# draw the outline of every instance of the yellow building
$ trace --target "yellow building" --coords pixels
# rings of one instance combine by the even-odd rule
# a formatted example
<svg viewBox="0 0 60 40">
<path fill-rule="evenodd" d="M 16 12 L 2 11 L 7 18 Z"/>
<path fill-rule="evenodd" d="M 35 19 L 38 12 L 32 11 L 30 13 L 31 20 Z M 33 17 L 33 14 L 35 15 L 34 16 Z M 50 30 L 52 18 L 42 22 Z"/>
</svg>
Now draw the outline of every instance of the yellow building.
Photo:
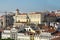
<svg viewBox="0 0 60 40">
<path fill-rule="evenodd" d="M 30 19 L 31 23 L 40 24 L 41 24 L 41 13 L 36 13 L 38 12 L 34 13 L 29 13 L 28 15 Z"/>
<path fill-rule="evenodd" d="M 40 24 L 41 24 L 44 18 L 43 15 L 44 14 L 40 12 L 28 13 L 19 13 L 19 10 L 17 8 L 15 16 L 13 17 L 14 19 L 14 25 L 16 26 L 17 24 L 17 26 L 23 23 L 25 23 L 26 24 L 29 20 L 29 23 Z"/>
<path fill-rule="evenodd" d="M 22 22 L 26 22 L 27 18 L 26 20 L 26 14 L 20 14 L 16 16 L 14 16 L 15 22 L 19 23 Z"/>
</svg>

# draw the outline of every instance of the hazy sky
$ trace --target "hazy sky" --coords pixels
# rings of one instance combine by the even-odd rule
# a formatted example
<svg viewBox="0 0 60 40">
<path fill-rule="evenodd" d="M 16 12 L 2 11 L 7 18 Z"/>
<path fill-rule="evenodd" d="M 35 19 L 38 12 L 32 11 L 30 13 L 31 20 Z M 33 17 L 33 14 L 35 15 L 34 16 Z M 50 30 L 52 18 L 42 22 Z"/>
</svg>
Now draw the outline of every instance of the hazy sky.
<svg viewBox="0 0 60 40">
<path fill-rule="evenodd" d="M 21 12 L 30 12 L 35 11 L 33 12 L 38 11 L 51 10 L 59 10 L 60 8 L 60 0 L 0 0 L 0 11 L 16 11 L 14 10 L 18 8 Z"/>
</svg>

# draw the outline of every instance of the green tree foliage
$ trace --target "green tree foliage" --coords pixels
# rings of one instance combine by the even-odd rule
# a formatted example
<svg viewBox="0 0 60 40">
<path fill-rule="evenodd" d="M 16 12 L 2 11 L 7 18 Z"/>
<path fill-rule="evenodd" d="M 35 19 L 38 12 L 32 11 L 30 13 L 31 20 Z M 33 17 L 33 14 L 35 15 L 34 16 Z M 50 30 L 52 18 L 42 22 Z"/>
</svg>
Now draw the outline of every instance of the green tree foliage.
<svg viewBox="0 0 60 40">
<path fill-rule="evenodd" d="M 9 39 L 0 39 L 1 40 L 15 40 L 13 39 L 7 38 Z"/>
</svg>

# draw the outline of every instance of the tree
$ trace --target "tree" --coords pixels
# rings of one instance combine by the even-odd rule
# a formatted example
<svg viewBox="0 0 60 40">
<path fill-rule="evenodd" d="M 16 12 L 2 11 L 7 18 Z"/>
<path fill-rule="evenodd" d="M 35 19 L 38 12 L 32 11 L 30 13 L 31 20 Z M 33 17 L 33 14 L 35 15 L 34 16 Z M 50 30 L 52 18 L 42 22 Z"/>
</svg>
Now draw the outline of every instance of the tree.
<svg viewBox="0 0 60 40">
<path fill-rule="evenodd" d="M 13 40 L 15 39 L 8 38 L 6 39 L 0 39 L 1 40 Z"/>
</svg>

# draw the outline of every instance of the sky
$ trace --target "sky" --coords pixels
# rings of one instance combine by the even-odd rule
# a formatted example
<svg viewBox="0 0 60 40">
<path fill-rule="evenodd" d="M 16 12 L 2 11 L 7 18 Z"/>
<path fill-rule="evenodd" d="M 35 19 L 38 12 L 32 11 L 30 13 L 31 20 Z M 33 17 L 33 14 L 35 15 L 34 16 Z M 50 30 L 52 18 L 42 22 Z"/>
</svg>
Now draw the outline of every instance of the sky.
<svg viewBox="0 0 60 40">
<path fill-rule="evenodd" d="M 0 13 L 2 10 L 2 12 L 7 11 L 11 12 L 9 11 L 14 11 L 18 8 L 21 12 L 34 12 L 41 11 L 50 10 L 48 11 L 53 10 L 60 10 L 60 0 L 0 0 Z"/>
</svg>

